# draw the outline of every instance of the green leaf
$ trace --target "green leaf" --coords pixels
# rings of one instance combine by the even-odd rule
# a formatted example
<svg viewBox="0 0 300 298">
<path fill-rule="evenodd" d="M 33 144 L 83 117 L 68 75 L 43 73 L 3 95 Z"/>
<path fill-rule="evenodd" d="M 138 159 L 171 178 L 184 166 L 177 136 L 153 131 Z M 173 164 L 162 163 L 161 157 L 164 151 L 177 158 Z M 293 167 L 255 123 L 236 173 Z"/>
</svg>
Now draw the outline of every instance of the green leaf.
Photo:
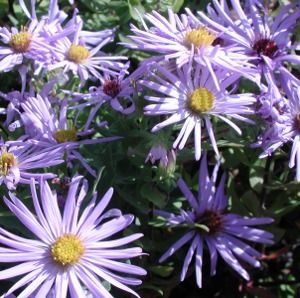
<svg viewBox="0 0 300 298">
<path fill-rule="evenodd" d="M 265 171 L 266 159 L 259 159 L 252 165 L 254 166 L 250 167 L 249 180 L 250 185 L 255 191 L 260 192 L 262 191 L 264 180 L 264 175 Z"/>
<path fill-rule="evenodd" d="M 141 189 L 141 196 L 145 198 L 151 202 L 156 206 L 160 208 L 163 208 L 166 204 L 165 195 L 163 194 L 158 190 L 149 184 L 144 184 Z"/>
<path fill-rule="evenodd" d="M 131 17 L 135 20 L 140 21 L 140 16 L 141 16 L 145 13 L 145 9 L 139 0 L 128 0 L 128 4 L 129 10 Z"/>
<path fill-rule="evenodd" d="M 162 227 L 166 225 L 166 219 L 164 217 L 158 216 L 156 217 L 152 220 L 148 222 L 149 224 L 150 225 L 156 227 Z"/>
<path fill-rule="evenodd" d="M 285 229 L 283 229 L 273 226 L 270 227 L 269 226 L 267 230 L 274 235 L 274 242 L 276 243 L 280 241 L 283 237 L 285 233 Z"/>
<path fill-rule="evenodd" d="M 150 271 L 159 276 L 164 278 L 168 277 L 173 273 L 174 269 L 174 267 L 170 266 L 166 266 L 159 265 L 155 266 L 150 266 L 149 269 Z"/>
<path fill-rule="evenodd" d="M 175 0 L 172 6 L 174 12 L 178 12 L 182 6 L 184 2 L 184 0 Z"/>
<path fill-rule="evenodd" d="M 241 201 L 248 210 L 250 212 L 254 215 L 256 216 L 261 214 L 262 213 L 262 209 L 259 201 L 257 197 L 253 191 L 249 190 L 245 192 L 241 198 Z"/>
</svg>

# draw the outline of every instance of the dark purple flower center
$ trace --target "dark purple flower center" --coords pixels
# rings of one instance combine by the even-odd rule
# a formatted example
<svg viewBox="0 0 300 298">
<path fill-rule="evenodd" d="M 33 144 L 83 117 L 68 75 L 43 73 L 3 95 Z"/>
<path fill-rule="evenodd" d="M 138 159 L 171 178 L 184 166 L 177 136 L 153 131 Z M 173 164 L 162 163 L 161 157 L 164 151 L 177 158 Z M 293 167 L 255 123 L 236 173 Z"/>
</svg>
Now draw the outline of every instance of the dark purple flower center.
<svg viewBox="0 0 300 298">
<path fill-rule="evenodd" d="M 212 45 L 214 46 L 221 45 L 219 46 L 224 46 L 224 42 L 225 43 L 224 39 L 223 39 L 219 37 L 218 37 L 213 41 Z"/>
<path fill-rule="evenodd" d="M 300 113 L 299 113 L 295 116 L 293 125 L 295 130 L 300 131 Z"/>
<path fill-rule="evenodd" d="M 260 39 L 256 41 L 255 42 L 253 45 L 253 50 L 257 52 L 257 54 L 261 54 L 270 57 L 268 58 L 273 58 L 278 49 L 278 47 L 275 41 L 268 39 L 264 38 L 266 39 Z"/>
<path fill-rule="evenodd" d="M 204 226 L 208 227 L 209 231 L 208 233 L 211 234 L 218 233 L 216 232 L 220 231 L 222 225 L 221 223 L 222 215 L 221 213 L 209 210 L 206 210 L 202 216 L 200 217 L 199 218 L 197 222 L 202 225 L 206 225 Z"/>
<path fill-rule="evenodd" d="M 115 97 L 119 94 L 121 90 L 121 86 L 119 81 L 114 79 L 112 80 L 108 79 L 110 80 L 106 80 L 103 86 L 103 92 L 107 95 L 111 97 Z"/>
</svg>

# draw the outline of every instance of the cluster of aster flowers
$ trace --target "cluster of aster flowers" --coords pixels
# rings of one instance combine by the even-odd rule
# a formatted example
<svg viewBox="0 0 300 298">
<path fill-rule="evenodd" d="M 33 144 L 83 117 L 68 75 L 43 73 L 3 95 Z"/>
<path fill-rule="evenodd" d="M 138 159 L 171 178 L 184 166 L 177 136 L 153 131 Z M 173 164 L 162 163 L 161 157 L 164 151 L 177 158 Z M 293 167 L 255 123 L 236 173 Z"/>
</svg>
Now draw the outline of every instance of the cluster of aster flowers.
<svg viewBox="0 0 300 298">
<path fill-rule="evenodd" d="M 207 8 L 207 12 L 199 12 L 195 15 L 190 9 L 186 8 L 186 13 L 179 15 L 169 9 L 167 18 L 154 11 L 141 17 L 142 29 L 132 25 L 131 43 L 123 43 L 126 47 L 158 54 L 143 62 L 141 68 L 146 70 L 147 74 L 140 84 L 153 92 L 144 98 L 152 103 L 145 107 L 145 115 L 167 115 L 166 119 L 153 127 L 151 132 L 155 132 L 169 125 L 183 123 L 179 133 L 173 144 L 174 149 L 182 150 L 193 132 L 194 138 L 195 159 L 199 160 L 201 156 L 201 140 L 204 134 L 201 129 L 206 127 L 206 132 L 217 158 L 220 157 L 213 124 L 217 119 L 225 122 L 239 134 L 243 132 L 233 120 L 238 120 L 248 124 L 255 124 L 251 115 L 257 115 L 268 120 L 269 125 L 256 142 L 265 150 L 262 156 L 270 154 L 284 143 L 294 138 L 290 166 L 293 167 L 298 145 L 298 108 L 291 113 L 287 106 L 297 106 L 299 101 L 299 92 L 295 91 L 300 83 L 285 66 L 288 61 L 299 66 L 300 58 L 294 51 L 299 49 L 298 43 L 293 43 L 291 37 L 300 15 L 299 2 L 281 7 L 276 18 L 271 15 L 261 1 L 247 1 L 244 8 L 239 0 L 230 0 L 231 10 L 225 1 L 214 0 Z M 260 89 L 260 94 L 246 93 L 239 93 L 238 85 L 242 79 L 251 80 Z M 297 180 L 300 180 L 300 163 L 297 167 Z M 274 109 L 282 105 L 286 106 L 274 114 Z M 288 117 L 289 127 L 284 127 Z M 283 103 L 287 96 L 289 103 Z M 280 91 L 277 86 L 283 86 Z M 279 118 L 277 114 L 284 114 Z"/>
<path fill-rule="evenodd" d="M 28 239 L 0 228 L 0 263 L 19 263 L 0 272 L 0 279 L 5 280 L 12 277 L 23 276 L 3 296 L 8 297 L 17 293 L 21 297 L 68 297 L 85 297 L 89 295 L 96 297 L 112 297 L 108 290 L 103 284 L 104 280 L 116 287 L 139 297 L 129 286 L 136 286 L 142 283 L 136 276 L 146 275 L 146 270 L 123 261 L 144 255 L 140 247 L 129 247 L 130 243 L 142 237 L 142 232 L 113 239 L 114 235 L 126 229 L 134 220 L 134 215 L 124 214 L 118 208 L 105 211 L 112 197 L 113 189 L 109 189 L 99 202 L 95 191 L 88 202 L 87 196 L 88 188 L 87 180 L 77 174 L 72 178 L 64 177 L 63 179 L 52 173 L 56 165 L 71 169 L 76 161 L 92 176 L 97 177 L 96 171 L 80 153 L 80 148 L 84 146 L 120 140 L 120 136 L 110 136 L 104 137 L 102 133 L 109 135 L 108 122 L 96 120 L 95 115 L 104 102 L 108 102 L 115 111 L 125 114 L 131 114 L 135 109 L 132 97 L 135 90 L 128 75 L 129 62 L 125 63 L 126 57 L 107 54 L 101 48 L 114 39 L 114 30 L 91 32 L 83 30 L 83 22 L 76 8 L 71 18 L 59 9 L 57 1 L 53 0 L 49 3 L 48 15 L 38 18 L 35 9 L 35 1 L 31 1 L 31 8 L 27 7 L 24 1 L 20 1 L 20 6 L 28 18 L 28 25 L 18 28 L 0 27 L 0 70 L 4 72 L 18 72 L 22 89 L 0 94 L 7 105 L 1 112 L 6 118 L 1 127 L 8 133 L 1 138 L 0 149 L 0 183 L 9 191 L 4 200 L 9 209 L 24 226 L 35 236 L 35 240 Z M 79 77 L 78 90 L 84 86 L 87 80 L 98 81 L 99 87 L 92 87 L 89 94 L 72 96 L 64 87 L 75 77 Z M 21 183 L 31 190 L 31 197 L 34 213 L 16 196 Z M 48 179 L 64 188 L 63 192 L 51 190 Z M 87 120 L 83 123 L 78 120 L 85 113 L 90 113 Z M 85 111 L 85 107 L 91 107 L 90 111 Z M 9 134 L 16 136 L 13 140 Z M 36 193 L 38 188 L 41 196 Z"/>
<path fill-rule="evenodd" d="M 129 262 L 131 258 L 142 257 L 142 248 L 126 246 L 142 237 L 143 233 L 134 233 L 115 240 L 113 236 L 127 228 L 135 217 L 116 208 L 105 211 L 112 197 L 111 187 L 99 202 L 95 191 L 88 201 L 88 182 L 79 174 L 62 179 L 47 168 L 59 165 L 69 170 L 78 168 L 91 177 L 97 177 L 96 169 L 88 163 L 81 151 L 82 146 L 121 141 L 122 136 L 110 135 L 109 124 L 98 116 L 100 110 L 108 106 L 125 117 L 136 112 L 136 96 L 141 94 L 148 103 L 142 116 L 160 116 L 161 121 L 152 128 L 153 134 L 171 124 L 180 129 L 171 149 L 165 146 L 166 142 L 155 141 L 145 161 L 155 164 L 157 160 L 162 168 L 171 168 L 175 165 L 177 151 L 189 146 L 189 137 L 193 134 L 195 161 L 201 160 L 199 172 L 199 191 L 196 197 L 181 177 L 177 184 L 188 202 L 187 210 L 183 208 L 176 213 L 156 209 L 155 214 L 163 219 L 167 229 L 186 228 L 186 233 L 161 256 L 158 262 L 163 262 L 187 243 L 191 243 L 184 261 L 180 279 L 184 280 L 194 255 L 197 286 L 202 288 L 202 271 L 204 244 L 208 247 L 211 264 L 211 275 L 215 274 L 218 255 L 245 280 L 251 279 L 242 262 L 259 268 L 262 253 L 247 243 L 273 244 L 273 234 L 252 226 L 273 223 L 271 218 L 246 217 L 226 212 L 228 200 L 225 194 L 225 174 L 218 181 L 218 175 L 221 159 L 216 131 L 220 123 L 225 123 L 241 136 L 242 130 L 237 123 L 255 125 L 255 116 L 261 117 L 266 125 L 254 146 L 263 148 L 262 158 L 269 155 L 285 143 L 292 141 L 290 168 L 297 162 L 297 180 L 300 180 L 300 82 L 292 73 L 286 62 L 299 64 L 300 60 L 295 51 L 300 49 L 299 45 L 292 43 L 291 36 L 300 14 L 299 3 L 283 6 L 276 17 L 271 16 L 260 0 L 249 0 L 243 8 L 239 0 L 231 0 L 231 10 L 225 1 L 214 0 L 205 12 L 194 13 L 188 9 L 181 16 L 169 9 L 167 18 L 154 11 L 140 17 L 141 28 L 131 24 L 131 41 L 121 44 L 131 49 L 151 53 L 131 75 L 129 58 L 105 53 L 102 48 L 114 39 L 114 28 L 93 32 L 83 30 L 84 23 L 76 7 L 71 17 L 60 10 L 56 0 L 50 0 L 48 14 L 38 18 L 35 8 L 35 1 L 31 1 L 31 8 L 22 0 L 18 2 L 29 22 L 19 28 L 0 27 L 0 72 L 18 72 L 22 88 L 6 93 L 0 93 L 7 106 L 0 111 L 6 118 L 1 126 L 7 133 L 0 141 L 0 184 L 5 185 L 8 195 L 4 197 L 5 204 L 21 223 L 34 235 L 35 239 L 29 239 L 0 228 L 0 263 L 19 263 L 0 272 L 0 280 L 23 276 L 4 294 L 4 298 L 16 293 L 22 297 L 86 297 L 88 293 L 95 297 L 113 297 L 102 281 L 139 297 L 129 286 L 139 286 L 142 282 L 137 276 L 146 275 L 146 270 Z M 208 169 L 206 152 L 202 155 L 204 138 L 209 139 L 217 161 L 211 176 Z M 33 212 L 18 197 L 19 183 L 30 189 Z M 248 80 L 257 85 L 258 93 L 245 93 L 238 88 L 241 80 Z M 49 179 L 62 183 L 66 191 L 61 193 L 50 190 Z M 68 85 L 75 77 L 80 81 L 74 89 Z M 7 137 L 11 134 L 17 137 L 13 140 Z"/>
<path fill-rule="evenodd" d="M 145 89 L 144 98 L 151 103 L 144 107 L 144 115 L 159 116 L 163 120 L 151 129 L 154 133 L 167 126 L 173 125 L 180 130 L 172 145 L 174 150 L 189 146 L 188 139 L 193 134 L 195 160 L 201 159 L 203 139 L 209 139 L 217 159 L 221 159 L 215 134 L 221 119 L 240 135 L 242 131 L 235 120 L 254 125 L 260 118 L 264 121 L 264 128 L 253 147 L 261 147 L 263 151 L 261 158 L 271 154 L 286 142 L 293 141 L 290 162 L 291 169 L 297 163 L 296 178 L 300 182 L 299 118 L 300 82 L 292 73 L 292 67 L 299 65 L 300 59 L 295 51 L 299 50 L 298 43 L 291 41 L 297 22 L 300 18 L 300 8 L 298 2 L 281 7 L 275 18 L 261 1 L 247 1 L 244 5 L 238 0 L 231 0 L 229 7 L 226 1 L 213 0 L 205 12 L 194 13 L 186 7 L 186 13 L 178 15 L 169 8 L 167 18 L 155 11 L 140 16 L 141 28 L 131 24 L 131 42 L 122 43 L 125 47 L 150 53 L 151 57 L 142 62 L 140 69 L 144 69 L 144 76 L 139 82 Z M 156 213 L 166 220 L 166 225 L 173 229 L 186 227 L 190 230 L 185 234 L 161 257 L 160 262 L 165 260 L 190 241 L 191 245 L 185 258 L 180 281 L 185 279 L 190 262 L 195 255 L 197 285 L 202 287 L 202 269 L 203 243 L 206 242 L 211 258 L 211 274 L 214 274 L 218 255 L 245 279 L 249 281 L 249 275 L 241 265 L 239 259 L 255 267 L 260 266 L 258 259 L 261 254 L 239 239 L 268 244 L 272 244 L 272 234 L 250 227 L 253 225 L 272 223 L 271 218 L 243 218 L 234 214 L 224 214 L 228 201 L 224 193 L 224 176 L 217 187 L 216 180 L 219 164 L 215 167 L 213 177 L 209 178 L 205 157 L 201 164 L 199 179 L 199 192 L 197 200 L 182 179 L 177 183 L 191 206 L 187 211 L 181 210 L 179 215 L 160 210 Z M 167 157 L 166 149 L 156 146 L 150 152 L 147 159 L 159 159 L 161 164 Z M 253 93 L 241 92 L 239 85 L 242 80 L 251 80 L 259 92 Z M 164 158 L 160 157 L 164 149 Z"/>
</svg>

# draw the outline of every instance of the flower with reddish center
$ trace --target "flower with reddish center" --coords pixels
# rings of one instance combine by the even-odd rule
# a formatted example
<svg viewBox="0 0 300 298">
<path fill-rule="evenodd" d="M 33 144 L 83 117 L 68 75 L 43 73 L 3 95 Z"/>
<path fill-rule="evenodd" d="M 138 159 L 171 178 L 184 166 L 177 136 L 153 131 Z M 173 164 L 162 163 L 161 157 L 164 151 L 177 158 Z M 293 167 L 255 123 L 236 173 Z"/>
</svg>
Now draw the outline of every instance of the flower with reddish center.
<svg viewBox="0 0 300 298">
<path fill-rule="evenodd" d="M 222 227 L 221 218 L 222 220 L 222 215 L 220 212 L 216 212 L 212 210 L 206 210 L 203 215 L 196 219 L 197 223 L 198 223 L 207 227 L 208 229 L 208 233 L 210 234 L 214 234 L 220 231 L 221 231 Z"/>
<path fill-rule="evenodd" d="M 267 244 L 273 244 L 273 236 L 271 233 L 258 229 L 252 226 L 272 223 L 274 219 L 268 218 L 243 217 L 239 215 L 225 212 L 228 203 L 228 199 L 224 193 L 225 175 L 221 177 L 219 184 L 216 184 L 219 164 L 214 167 L 213 173 L 210 177 L 207 166 L 206 153 L 201 161 L 199 176 L 199 188 L 197 197 L 192 193 L 184 181 L 180 178 L 177 184 L 187 200 L 190 206 L 187 210 L 180 210 L 180 215 L 164 211 L 156 211 L 157 215 L 165 219 L 168 227 L 168 231 L 186 228 L 187 232 L 166 251 L 161 257 L 159 261 L 162 262 L 166 260 L 178 250 L 189 242 L 191 243 L 184 261 L 180 279 L 182 281 L 185 279 L 188 269 L 193 257 L 195 257 L 195 266 L 197 286 L 202 287 L 202 267 L 203 247 L 206 242 L 210 254 L 211 266 L 211 275 L 215 275 L 218 256 L 221 256 L 226 263 L 246 280 L 250 279 L 249 275 L 242 265 L 239 260 L 247 263 L 252 266 L 257 267 L 261 266 L 258 260 L 262 253 L 251 247 L 248 242 Z"/>
<path fill-rule="evenodd" d="M 267 82 L 269 86 L 269 90 L 262 101 L 263 105 L 258 112 L 264 115 L 264 118 L 267 118 L 267 126 L 265 130 L 259 138 L 258 142 L 255 144 L 255 147 L 261 146 L 264 151 L 260 156 L 261 158 L 269 156 L 285 144 L 291 142 L 292 146 L 290 154 L 289 167 L 292 168 L 296 165 L 296 180 L 300 182 L 300 81 L 291 75 L 283 66 L 280 70 L 281 73 L 280 80 L 275 80 L 274 76 L 267 77 Z M 285 95 L 282 94 L 282 89 L 285 93 Z"/>
<path fill-rule="evenodd" d="M 255 41 L 253 45 L 253 50 L 257 52 L 257 54 L 262 55 L 264 55 L 270 58 L 273 58 L 278 50 L 278 47 L 275 41 L 268 39 L 260 39 L 256 41 Z"/>
<path fill-rule="evenodd" d="M 141 69 L 138 69 L 126 77 L 127 73 L 128 75 L 129 61 L 120 72 L 117 76 L 113 76 L 108 73 L 100 80 L 101 82 L 100 87 L 93 86 L 89 88 L 89 93 L 72 93 L 76 100 L 81 101 L 75 106 L 81 109 L 85 107 L 95 106 L 90 110 L 90 114 L 86 122 L 86 126 L 89 126 L 93 120 L 97 112 L 102 106 L 105 103 L 109 103 L 112 108 L 116 111 L 126 115 L 135 112 L 135 107 L 134 94 L 142 89 L 141 86 L 136 85 L 136 81 L 142 76 L 143 72 Z M 86 100 L 86 102 L 82 102 L 82 98 Z"/>
<path fill-rule="evenodd" d="M 121 87 L 120 82 L 116 79 L 106 79 L 104 83 L 102 89 L 103 87 L 103 92 L 107 95 L 113 98 L 117 96 L 120 92 L 121 91 Z"/>
<path fill-rule="evenodd" d="M 299 131 L 300 133 L 300 113 L 298 113 L 294 118 L 294 129 Z"/>
<path fill-rule="evenodd" d="M 133 222 L 134 218 L 131 214 L 124 214 L 118 209 L 105 210 L 111 199 L 113 192 L 111 187 L 99 202 L 95 193 L 90 201 L 83 204 L 87 207 L 80 210 L 88 189 L 87 182 L 77 175 L 71 181 L 64 208 L 61 213 L 58 204 L 57 195 L 44 180 L 40 180 L 40 198 L 37 193 L 36 188 L 37 183 L 32 179 L 30 183 L 32 199 L 35 212 L 31 212 L 22 202 L 10 192 L 10 199 L 4 198 L 5 202 L 11 211 L 31 233 L 35 239 L 29 239 L 11 233 L 0 227 L 0 263 L 12 263 L 12 267 L 7 269 L 0 268 L 0 280 L 4 280 L 24 276 L 12 286 L 4 296 L 6 297 L 18 290 L 18 295 L 26 297 L 49 297 L 51 290 L 61 298 L 72 297 L 86 297 L 85 292 L 86 287 L 94 297 L 112 297 L 102 283 L 104 279 L 112 285 L 133 295 L 139 297 L 137 293 L 126 285 L 140 285 L 142 281 L 134 276 L 146 275 L 145 269 L 124 261 L 143 255 L 141 247 L 127 247 L 131 243 L 144 235 L 137 233 L 113 239 L 114 235 L 121 232 Z"/>
<path fill-rule="evenodd" d="M 214 0 L 213 6 L 209 5 L 207 10 L 215 17 L 213 18 L 208 16 L 203 12 L 198 12 L 200 19 L 206 26 L 222 32 L 222 39 L 227 43 L 231 43 L 238 53 L 246 54 L 250 63 L 256 66 L 257 70 L 260 75 L 264 75 L 266 70 L 272 71 L 283 65 L 285 61 L 300 64 L 300 58 L 292 52 L 295 47 L 292 44 L 291 35 L 300 17 L 300 5 L 298 0 L 288 5 L 282 5 L 275 17 L 269 14 L 262 1 L 248 0 L 250 1 L 230 0 L 232 9 L 228 9 L 227 5 L 224 6 L 224 1 L 218 0 Z M 241 7 L 243 2 L 245 7 Z"/>
</svg>

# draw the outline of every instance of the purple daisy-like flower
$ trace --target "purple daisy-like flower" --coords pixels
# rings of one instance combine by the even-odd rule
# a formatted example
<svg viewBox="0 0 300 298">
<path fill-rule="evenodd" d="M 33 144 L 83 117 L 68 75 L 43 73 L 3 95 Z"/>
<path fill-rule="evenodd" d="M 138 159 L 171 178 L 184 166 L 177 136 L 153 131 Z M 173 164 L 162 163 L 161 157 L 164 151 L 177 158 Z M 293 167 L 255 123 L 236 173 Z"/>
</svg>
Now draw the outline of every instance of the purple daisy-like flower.
<svg viewBox="0 0 300 298">
<path fill-rule="evenodd" d="M 46 179 L 54 178 L 56 175 L 49 173 L 32 173 L 32 170 L 37 169 L 43 169 L 47 167 L 56 165 L 65 161 L 61 158 L 62 154 L 61 150 L 57 148 L 53 150 L 38 150 L 36 146 L 22 141 L 22 140 L 18 141 L 11 141 L 4 143 L 0 143 L 0 184 L 5 183 L 8 189 L 14 189 L 18 183 L 22 183 L 29 184 L 31 178 L 38 178 L 43 177 Z"/>
<path fill-rule="evenodd" d="M 136 80 L 140 78 L 144 72 L 144 68 L 142 67 L 138 69 L 127 77 L 126 78 L 127 70 L 129 67 L 129 63 L 126 63 L 123 68 L 118 75 L 112 75 L 105 73 L 100 80 L 101 83 L 99 87 L 94 86 L 89 88 L 89 93 L 81 93 L 75 92 L 65 91 L 66 94 L 70 94 L 79 103 L 74 104 L 73 108 L 78 109 L 82 109 L 89 106 L 93 106 L 93 108 L 91 109 L 89 117 L 86 123 L 85 127 L 89 127 L 94 117 L 103 104 L 109 103 L 112 108 L 116 111 L 126 115 L 133 113 L 135 110 L 135 104 L 133 98 L 134 94 L 137 94 L 138 88 L 136 84 Z M 81 100 L 86 100 L 82 103 Z"/>
<path fill-rule="evenodd" d="M 130 48 L 157 53 L 160 55 L 156 60 L 168 60 L 175 59 L 178 68 L 189 62 L 192 57 L 198 63 L 208 68 L 212 76 L 215 76 L 215 67 L 225 69 L 232 72 L 241 74 L 253 80 L 257 80 L 253 66 L 248 63 L 248 58 L 242 53 L 237 53 L 231 45 L 221 45 L 219 37 L 222 33 L 206 26 L 202 23 L 189 11 L 190 15 L 182 14 L 179 16 L 170 9 L 168 11 L 168 18 L 164 17 L 154 10 L 151 14 L 145 14 L 144 17 L 149 23 L 151 27 L 149 27 L 141 16 L 141 21 L 143 26 L 142 30 L 131 24 L 131 29 L 134 34 L 129 36 L 134 43 L 121 43 Z"/>
<path fill-rule="evenodd" d="M 262 254 L 244 241 L 250 241 L 255 243 L 272 244 L 273 234 L 251 226 L 273 223 L 273 219 L 269 218 L 250 218 L 231 213 L 227 214 L 225 212 L 228 203 L 228 199 L 224 193 L 225 174 L 224 173 L 218 185 L 216 184 L 219 163 L 214 167 L 213 174 L 210 176 L 208 172 L 206 156 L 205 154 L 201 162 L 199 177 L 199 187 L 198 196 L 195 197 L 183 180 L 180 178 L 177 184 L 189 203 L 191 208 L 188 210 L 181 210 L 180 215 L 163 211 L 157 211 L 158 215 L 166 219 L 168 226 L 176 229 L 176 227 L 187 227 L 189 230 L 162 255 L 159 261 L 163 262 L 172 255 L 179 249 L 189 242 L 191 242 L 191 244 L 184 261 L 180 279 L 182 281 L 185 279 L 188 268 L 195 255 L 195 267 L 197 286 L 202 287 L 202 268 L 204 243 L 206 243 L 210 255 L 211 267 L 210 274 L 215 275 L 218 256 L 219 254 L 227 264 L 245 279 L 250 280 L 249 275 L 238 260 L 245 262 L 254 267 L 259 267 L 261 263 L 257 260 Z"/>
<path fill-rule="evenodd" d="M 17 91 L 12 91 L 6 94 L 0 91 L 0 97 L 4 99 L 9 102 L 7 107 L 6 110 L 6 120 L 3 124 L 8 127 L 9 131 L 13 131 L 17 128 L 21 127 L 22 124 L 20 122 L 18 118 L 19 114 L 19 110 L 21 102 L 25 101 L 28 94 Z"/>
<path fill-rule="evenodd" d="M 90 77 L 99 78 L 103 77 L 103 73 L 109 73 L 115 75 L 124 67 L 124 63 L 118 61 L 121 60 L 127 60 L 127 57 L 121 56 L 114 56 L 108 55 L 100 51 L 102 47 L 112 40 L 112 31 L 110 30 L 105 31 L 105 35 L 99 35 L 96 39 L 99 43 L 95 46 L 91 46 L 88 41 L 91 34 L 85 33 L 81 34 L 83 23 L 81 18 L 75 17 L 70 26 L 66 26 L 66 30 L 74 35 L 70 38 L 66 36 L 55 40 L 55 45 L 57 60 L 48 66 L 48 70 L 53 70 L 59 68 L 63 68 L 63 71 L 67 73 L 69 71 L 79 76 L 82 84 Z M 94 38 L 91 44 L 95 43 Z M 59 34 L 63 36 L 63 33 Z M 91 35 L 95 37 L 97 35 Z M 72 31 L 69 30 L 71 27 Z"/>
<path fill-rule="evenodd" d="M 32 61 L 39 67 L 43 65 L 51 62 L 52 58 L 52 52 L 53 48 L 49 44 L 45 38 L 40 35 L 40 32 L 42 28 L 42 24 L 35 19 L 31 21 L 27 27 L 23 27 L 19 30 L 13 27 L 10 30 L 5 27 L 0 27 L 0 35 L 1 41 L 5 44 L 0 47 L 0 71 L 9 71 L 18 65 L 22 65 L 24 58 L 28 59 Z"/>
<path fill-rule="evenodd" d="M 291 142 L 293 143 L 290 156 L 289 167 L 292 168 L 296 165 L 296 180 L 300 182 L 300 81 L 291 76 L 287 69 L 281 68 L 281 88 L 285 91 L 285 95 L 281 94 L 278 88 L 278 83 L 271 77 L 269 78 L 268 83 L 272 91 L 266 99 L 269 113 L 267 130 L 261 135 L 258 144 L 265 150 L 259 157 L 265 157 L 272 154 L 277 149 L 286 143 Z"/>
<path fill-rule="evenodd" d="M 119 139 L 119 137 L 107 137 L 91 139 L 90 136 L 95 133 L 95 129 L 86 127 L 82 130 L 76 127 L 76 118 L 74 123 L 70 122 L 67 117 L 68 103 L 66 99 L 62 100 L 59 108 L 60 110 L 58 114 L 55 109 L 54 109 L 45 94 L 37 94 L 37 97 L 29 97 L 26 101 L 21 104 L 23 111 L 20 115 L 30 142 L 42 148 L 49 149 L 61 148 L 62 154 L 64 150 L 68 155 L 67 157 L 69 161 L 75 159 L 79 160 L 89 173 L 96 177 L 95 172 L 88 164 L 78 151 L 79 147 L 82 145 L 103 143 Z"/>
<path fill-rule="evenodd" d="M 34 180 L 31 181 L 31 192 L 35 213 L 31 212 L 18 198 L 10 193 L 10 200 L 4 198 L 5 203 L 22 224 L 37 238 L 29 239 L 19 236 L 0 228 L 0 262 L 5 263 L 20 263 L 10 268 L 0 271 L 0 279 L 3 280 L 24 275 L 6 292 L 6 296 L 23 287 L 25 287 L 19 295 L 26 297 L 30 295 L 34 297 L 48 297 L 49 292 L 53 290 L 55 294 L 62 298 L 66 298 L 68 294 L 72 297 L 85 297 L 85 287 L 96 297 L 103 297 L 112 298 L 111 294 L 105 289 L 101 282 L 105 280 L 111 284 L 138 297 L 138 295 L 126 285 L 140 285 L 142 281 L 129 275 L 145 275 L 146 271 L 139 267 L 122 261 L 143 255 L 142 249 L 138 247 L 126 247 L 126 245 L 140 238 L 144 234 L 138 233 L 116 239 L 111 239 L 115 234 L 123 230 L 131 224 L 134 218 L 132 214 L 123 214 L 117 209 L 112 209 L 104 212 L 112 197 L 113 191 L 111 187 L 97 204 L 96 200 L 97 194 L 94 194 L 92 199 L 81 212 L 80 208 L 88 190 L 87 183 L 84 179 L 81 189 L 78 188 L 83 177 L 77 176 L 72 179 L 62 214 L 59 208 L 56 195 L 45 181 L 40 180 L 40 199 L 37 194 Z"/>
<path fill-rule="evenodd" d="M 135 104 L 133 100 L 133 94 L 136 93 L 136 89 L 134 83 L 141 74 L 136 73 L 140 71 L 133 72 L 130 76 L 126 77 L 127 71 L 129 67 L 129 63 L 127 63 L 118 75 L 112 76 L 108 74 L 104 74 L 103 78 L 100 79 L 101 83 L 100 87 L 94 87 L 90 88 L 91 93 L 90 95 L 92 100 L 91 104 L 94 100 L 99 104 L 101 101 L 110 103 L 111 107 L 115 110 L 124 114 L 129 114 L 134 112 L 135 108 Z M 126 107 L 121 103 L 126 103 Z"/>
<path fill-rule="evenodd" d="M 159 164 L 163 167 L 167 167 L 168 163 L 168 154 L 167 150 L 163 145 L 159 144 L 158 145 L 152 146 L 151 150 L 149 152 L 145 161 L 145 163 L 149 161 L 153 164 L 157 161 L 159 161 Z"/>
<path fill-rule="evenodd" d="M 222 39 L 234 43 L 239 47 L 241 52 L 248 55 L 249 59 L 259 66 L 263 65 L 267 67 L 272 71 L 286 61 L 300 64 L 299 56 L 290 53 L 290 50 L 293 48 L 290 36 L 292 31 L 296 24 L 300 16 L 300 12 L 299 3 L 292 4 L 283 6 L 276 17 L 272 17 L 264 6 L 259 1 L 251 0 L 248 1 L 247 9 L 243 9 L 239 0 L 230 0 L 234 13 L 230 13 L 230 9 L 224 10 L 224 0 L 222 4 L 217 0 L 213 0 L 215 12 L 219 17 L 218 19 L 223 19 L 223 25 L 213 19 L 208 17 L 204 12 L 197 12 L 204 23 L 213 28 L 222 32 Z M 264 70 L 261 67 L 259 71 Z"/>
<path fill-rule="evenodd" d="M 228 118 L 229 117 L 252 123 L 242 115 L 255 113 L 250 107 L 257 99 L 251 94 L 231 94 L 225 89 L 235 82 L 238 76 L 221 70 L 216 72 L 218 79 L 217 83 L 210 75 L 210 72 L 197 63 L 193 69 L 192 64 L 185 64 L 182 68 L 178 69 L 176 75 L 160 65 L 156 65 L 153 71 L 153 79 L 141 80 L 140 84 L 163 95 L 159 96 L 145 96 L 145 99 L 155 103 L 146 106 L 144 110 L 146 115 L 171 115 L 169 118 L 158 124 L 153 127 L 152 132 L 155 132 L 164 127 L 175 123 L 184 121 L 183 125 L 178 136 L 173 144 L 173 148 L 183 149 L 190 134 L 194 131 L 195 158 L 199 161 L 201 154 L 201 132 L 203 124 L 205 124 L 208 134 L 217 157 L 219 154 L 213 130 L 213 126 L 210 117 L 215 116 L 228 124 L 241 135 L 241 129 Z"/>
</svg>

